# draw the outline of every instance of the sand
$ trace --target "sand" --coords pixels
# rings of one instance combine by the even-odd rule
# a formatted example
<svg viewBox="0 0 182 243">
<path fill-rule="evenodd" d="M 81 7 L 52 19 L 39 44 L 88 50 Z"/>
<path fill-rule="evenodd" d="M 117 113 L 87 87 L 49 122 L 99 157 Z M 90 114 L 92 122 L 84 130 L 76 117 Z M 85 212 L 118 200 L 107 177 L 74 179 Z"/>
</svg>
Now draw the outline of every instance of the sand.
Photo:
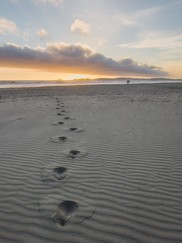
<svg viewBox="0 0 182 243">
<path fill-rule="evenodd" d="M 182 107 L 182 85 L 177 84 L 152 85 L 114 85 L 41 88 L 13 89 L 0 90 L 0 243 L 16 242 L 37 243 L 72 242 L 76 243 L 97 242 L 111 243 L 134 242 L 182 242 Z"/>
</svg>

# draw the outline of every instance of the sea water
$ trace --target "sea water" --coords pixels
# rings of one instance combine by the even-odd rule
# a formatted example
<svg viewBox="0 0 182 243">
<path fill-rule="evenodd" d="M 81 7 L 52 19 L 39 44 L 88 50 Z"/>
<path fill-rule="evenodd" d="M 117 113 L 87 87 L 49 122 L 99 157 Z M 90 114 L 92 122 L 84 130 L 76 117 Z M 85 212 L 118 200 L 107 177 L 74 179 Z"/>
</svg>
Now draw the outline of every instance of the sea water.
<svg viewBox="0 0 182 243">
<path fill-rule="evenodd" d="M 42 87 L 61 86 L 65 86 L 84 85 L 113 85 L 124 84 L 128 85 L 135 84 L 143 84 L 162 83 L 181 83 L 182 81 L 182 80 L 178 80 L 164 79 L 166 80 L 160 79 L 131 79 L 129 83 L 127 83 L 127 81 L 128 79 L 107 80 L 109 79 L 103 80 L 105 79 L 99 80 L 84 80 L 64 81 L 0 81 L 0 88 L 17 88 L 36 87 Z"/>
</svg>

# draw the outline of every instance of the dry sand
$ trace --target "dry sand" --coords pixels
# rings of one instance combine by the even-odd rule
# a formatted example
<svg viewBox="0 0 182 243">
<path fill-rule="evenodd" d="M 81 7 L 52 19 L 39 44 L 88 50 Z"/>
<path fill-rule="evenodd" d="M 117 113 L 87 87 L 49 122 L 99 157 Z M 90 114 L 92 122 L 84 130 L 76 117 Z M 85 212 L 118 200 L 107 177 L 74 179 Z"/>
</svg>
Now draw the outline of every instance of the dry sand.
<svg viewBox="0 0 182 243">
<path fill-rule="evenodd" d="M 162 85 L 140 85 L 86 86 L 46 88 L 13 89 L 0 90 L 0 242 L 37 243 L 72 242 L 76 243 L 97 242 L 111 243 L 144 242 L 182 242 L 182 106 L 182 84 L 164 84 Z"/>
</svg>

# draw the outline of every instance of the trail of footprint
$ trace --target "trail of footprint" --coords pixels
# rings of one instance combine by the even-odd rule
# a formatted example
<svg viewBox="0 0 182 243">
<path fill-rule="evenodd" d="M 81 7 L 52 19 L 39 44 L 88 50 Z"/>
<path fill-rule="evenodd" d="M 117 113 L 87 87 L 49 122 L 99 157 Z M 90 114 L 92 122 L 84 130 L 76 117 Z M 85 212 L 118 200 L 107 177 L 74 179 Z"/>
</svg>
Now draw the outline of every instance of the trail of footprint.
<svg viewBox="0 0 182 243">
<path fill-rule="evenodd" d="M 56 100 L 56 104 L 59 105 L 60 105 L 60 100 Z"/>
<path fill-rule="evenodd" d="M 49 212 L 53 215 L 53 219 L 57 224 L 61 226 L 65 226 L 69 223 L 81 223 L 85 220 L 91 217 L 92 217 L 95 212 L 94 208 L 89 206 L 87 203 L 81 202 L 79 203 L 72 200 L 63 200 L 58 204 L 57 205 L 57 200 L 51 199 L 44 203 L 39 205 L 39 207 L 40 211 Z M 60 181 L 65 179 L 66 174 L 67 170 L 65 167 L 57 166 L 53 168 L 52 167 L 52 166 L 45 169 L 42 176 L 44 182 L 53 181 Z M 79 156 L 81 157 L 87 155 L 87 153 L 83 151 L 77 150 L 70 150 L 68 154 L 68 157 L 73 158 L 75 158 Z M 67 137 L 63 136 L 56 136 L 51 138 L 51 141 L 54 142 L 59 143 L 63 143 L 67 141 Z M 83 129 L 74 127 L 68 129 L 72 132 L 79 132 L 83 131 Z M 64 109 L 57 113 L 57 115 L 62 116 L 67 111 L 65 110 Z M 60 110 L 60 107 L 58 105 L 60 105 L 60 102 L 57 98 L 57 105 L 56 110 Z M 61 121 L 52 124 L 55 125 L 62 125 L 65 123 Z M 70 119 L 69 115 L 64 117 L 65 121 Z M 63 102 L 61 106 L 63 108 L 64 108 Z M 56 202 L 57 206 L 55 204 Z M 51 213 L 54 212 L 54 214 Z"/>
</svg>

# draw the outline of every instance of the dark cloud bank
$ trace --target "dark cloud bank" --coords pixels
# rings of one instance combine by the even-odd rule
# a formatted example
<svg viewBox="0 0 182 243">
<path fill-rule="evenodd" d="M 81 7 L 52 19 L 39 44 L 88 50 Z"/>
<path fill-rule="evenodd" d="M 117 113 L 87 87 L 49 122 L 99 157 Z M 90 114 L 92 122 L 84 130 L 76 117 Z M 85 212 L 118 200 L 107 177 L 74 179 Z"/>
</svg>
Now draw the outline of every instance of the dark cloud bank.
<svg viewBox="0 0 182 243">
<path fill-rule="evenodd" d="M 7 44 L 0 47 L 0 66 L 3 67 L 26 68 L 35 69 L 39 70 L 44 71 L 71 73 L 77 73 L 99 75 L 103 75 L 120 76 L 124 75 L 133 76 L 144 76 L 148 77 L 167 76 L 167 73 L 163 71 L 158 67 L 155 66 L 141 65 L 131 59 L 123 59 L 119 61 L 116 61 L 101 54 L 93 52 L 89 47 L 80 44 L 74 45 L 62 43 L 53 43 L 55 44 L 50 44 L 45 48 L 38 48 L 34 49 L 26 46 L 22 47 L 12 44 Z"/>
</svg>

